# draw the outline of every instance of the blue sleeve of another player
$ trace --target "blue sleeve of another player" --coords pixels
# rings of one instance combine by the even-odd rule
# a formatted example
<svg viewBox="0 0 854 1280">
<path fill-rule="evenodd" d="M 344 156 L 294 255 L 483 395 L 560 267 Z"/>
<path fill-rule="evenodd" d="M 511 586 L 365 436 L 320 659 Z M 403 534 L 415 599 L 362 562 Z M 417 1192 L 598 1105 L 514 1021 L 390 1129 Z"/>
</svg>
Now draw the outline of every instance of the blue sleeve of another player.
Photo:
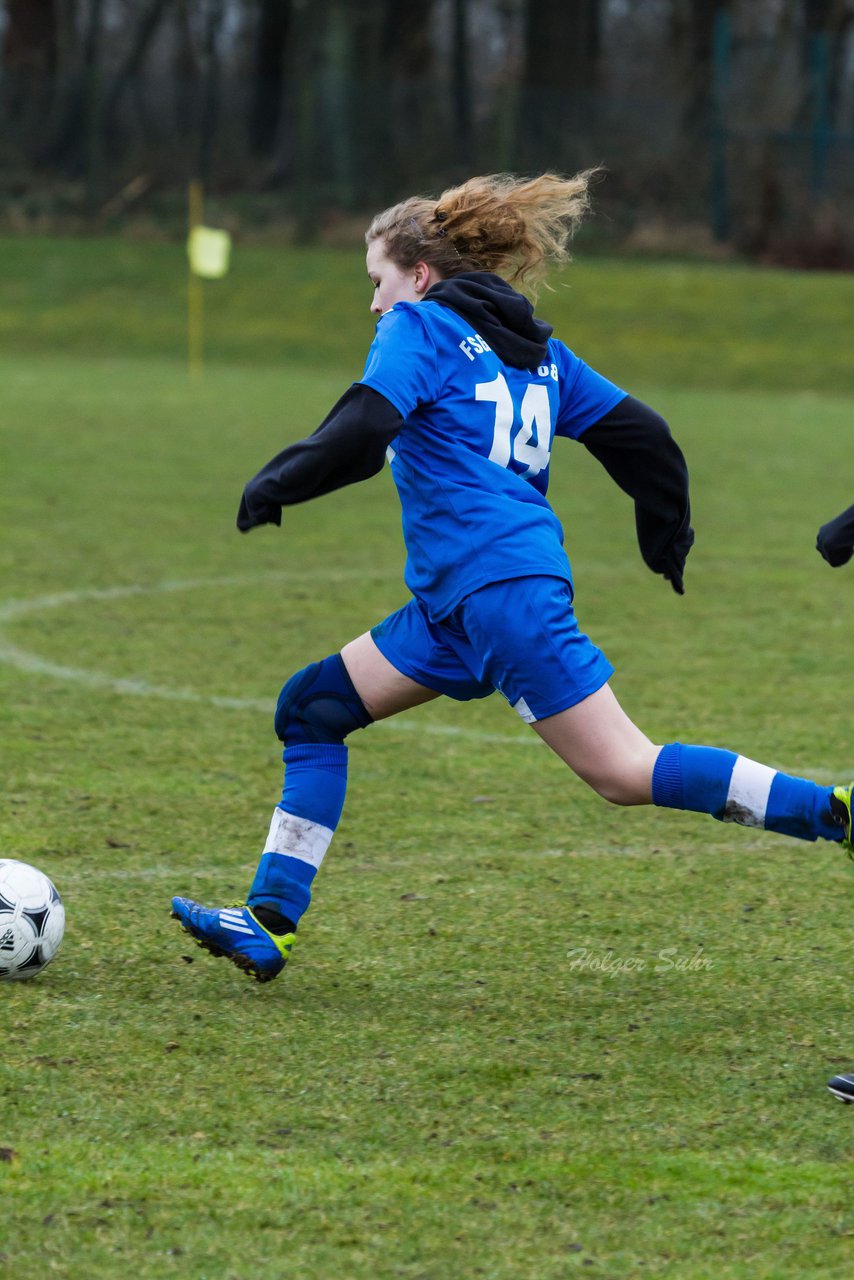
<svg viewBox="0 0 854 1280">
<path fill-rule="evenodd" d="M 578 439 L 586 429 L 601 418 L 625 397 L 627 393 L 591 368 L 561 342 L 552 339 L 549 344 L 552 357 L 558 365 L 560 392 L 560 409 L 556 426 L 556 434 Z"/>
<path fill-rule="evenodd" d="M 377 391 L 393 404 L 405 419 L 421 404 L 431 402 L 438 398 L 440 383 L 437 352 L 428 328 L 418 314 L 418 304 L 398 303 L 378 321 L 375 339 L 369 351 L 361 383 Z"/>
</svg>

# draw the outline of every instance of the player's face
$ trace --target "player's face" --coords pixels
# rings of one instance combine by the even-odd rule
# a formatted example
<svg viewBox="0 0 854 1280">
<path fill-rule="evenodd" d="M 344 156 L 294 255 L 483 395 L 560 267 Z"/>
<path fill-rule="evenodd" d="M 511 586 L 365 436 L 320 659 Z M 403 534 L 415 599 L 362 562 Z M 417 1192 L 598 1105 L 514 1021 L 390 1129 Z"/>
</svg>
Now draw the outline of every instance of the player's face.
<svg viewBox="0 0 854 1280">
<path fill-rule="evenodd" d="M 418 302 L 423 295 L 425 286 L 421 278 L 423 271 L 418 271 L 424 264 L 405 270 L 388 258 L 384 241 L 378 238 L 371 241 L 367 250 L 366 261 L 367 271 L 374 288 L 370 312 L 381 316 L 399 301 Z"/>
</svg>

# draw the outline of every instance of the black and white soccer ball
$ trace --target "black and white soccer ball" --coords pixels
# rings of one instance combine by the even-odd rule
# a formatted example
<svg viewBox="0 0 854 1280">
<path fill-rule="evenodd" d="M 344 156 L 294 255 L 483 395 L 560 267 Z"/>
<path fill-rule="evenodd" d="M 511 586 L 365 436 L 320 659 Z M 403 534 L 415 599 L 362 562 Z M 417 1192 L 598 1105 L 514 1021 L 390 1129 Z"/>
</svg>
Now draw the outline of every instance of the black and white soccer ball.
<svg viewBox="0 0 854 1280">
<path fill-rule="evenodd" d="M 0 859 L 0 980 L 23 980 L 34 976 L 49 964 L 58 952 L 65 930 L 65 912 L 61 897 L 52 882 L 45 874 L 28 864 L 10 859 Z"/>
</svg>

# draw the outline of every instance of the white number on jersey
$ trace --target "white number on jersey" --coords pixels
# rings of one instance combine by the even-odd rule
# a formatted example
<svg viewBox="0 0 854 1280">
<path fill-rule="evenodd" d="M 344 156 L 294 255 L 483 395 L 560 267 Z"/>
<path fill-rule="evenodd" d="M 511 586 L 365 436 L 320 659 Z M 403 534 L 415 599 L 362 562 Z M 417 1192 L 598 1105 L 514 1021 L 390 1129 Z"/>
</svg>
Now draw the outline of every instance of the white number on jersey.
<svg viewBox="0 0 854 1280">
<path fill-rule="evenodd" d="M 495 422 L 489 460 L 507 468 L 512 460 L 526 467 L 521 478 L 534 477 L 548 466 L 550 457 L 551 425 L 550 407 L 547 387 L 541 384 L 528 383 L 519 408 L 520 427 L 514 438 L 512 434 L 516 412 L 511 392 L 504 376 L 500 373 L 493 381 L 475 385 L 476 400 L 495 403 Z"/>
</svg>

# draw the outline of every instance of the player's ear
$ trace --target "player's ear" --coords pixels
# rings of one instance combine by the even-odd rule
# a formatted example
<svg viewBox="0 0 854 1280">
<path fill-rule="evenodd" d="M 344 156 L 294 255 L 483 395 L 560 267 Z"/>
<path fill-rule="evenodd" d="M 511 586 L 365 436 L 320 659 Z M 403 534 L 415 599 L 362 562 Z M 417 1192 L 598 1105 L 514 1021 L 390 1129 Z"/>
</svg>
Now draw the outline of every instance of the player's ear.
<svg viewBox="0 0 854 1280">
<path fill-rule="evenodd" d="M 418 293 L 425 293 L 433 281 L 432 280 L 430 267 L 422 261 L 415 264 L 415 288 Z"/>
</svg>

